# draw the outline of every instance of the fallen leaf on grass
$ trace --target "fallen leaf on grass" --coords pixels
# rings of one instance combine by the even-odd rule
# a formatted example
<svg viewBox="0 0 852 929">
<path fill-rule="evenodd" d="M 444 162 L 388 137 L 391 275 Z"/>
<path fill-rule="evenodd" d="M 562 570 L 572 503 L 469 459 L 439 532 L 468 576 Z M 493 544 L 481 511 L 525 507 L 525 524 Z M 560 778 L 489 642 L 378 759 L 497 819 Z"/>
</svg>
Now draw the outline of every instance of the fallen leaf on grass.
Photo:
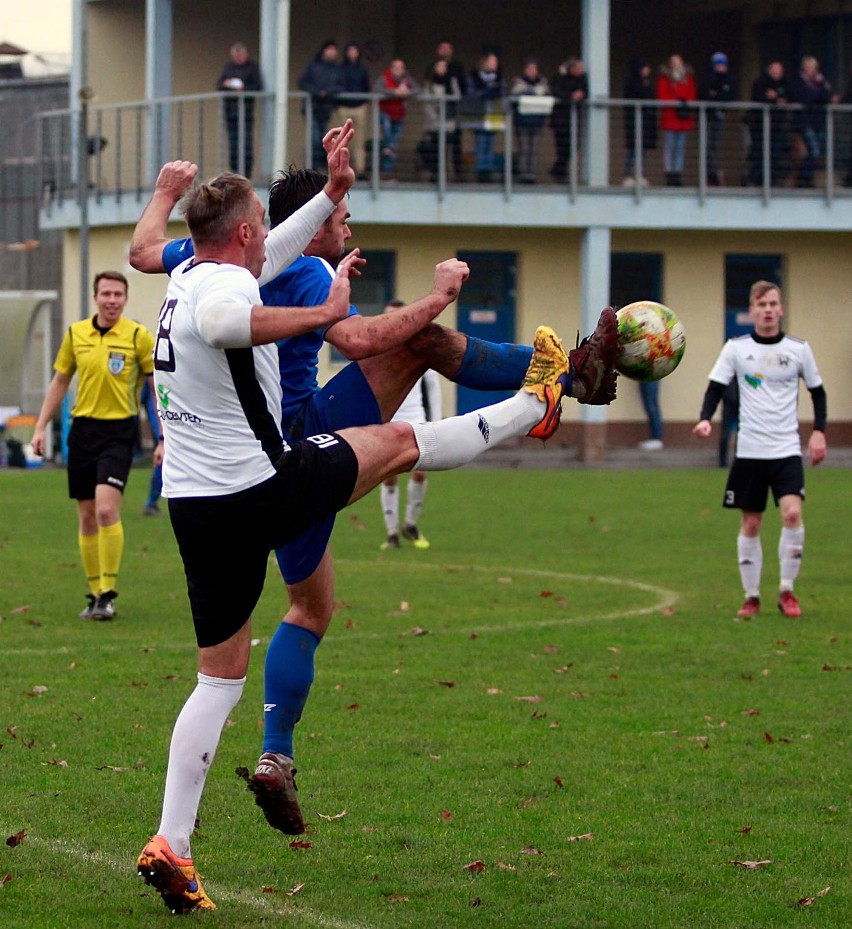
<svg viewBox="0 0 852 929">
<path fill-rule="evenodd" d="M 661 610 L 661 615 L 668 617 L 672 617 L 676 615 L 676 611 L 671 607 L 666 607 Z"/>
<path fill-rule="evenodd" d="M 533 703 L 537 704 L 542 702 L 542 697 L 535 695 L 528 695 L 524 696 L 515 696 L 515 700 L 520 702 L 524 702 Z"/>
<path fill-rule="evenodd" d="M 449 688 L 454 688 L 456 685 L 455 681 L 437 680 L 433 683 Z"/>
<path fill-rule="evenodd" d="M 312 843 L 306 841 L 300 840 L 294 840 L 289 843 L 289 847 L 295 849 L 307 849 L 312 848 Z"/>
<path fill-rule="evenodd" d="M 332 821 L 339 820 L 343 818 L 347 815 L 347 810 L 343 810 L 343 811 L 337 814 L 325 814 L 315 811 L 316 815 L 320 818 L 327 821 Z"/>
<path fill-rule="evenodd" d="M 496 687 L 490 687 L 486 689 L 486 694 L 491 695 L 498 695 L 502 693 L 500 689 Z"/>
<path fill-rule="evenodd" d="M 441 816 L 443 821 L 448 822 L 452 820 L 452 813 L 446 809 L 441 810 Z"/>
<path fill-rule="evenodd" d="M 12 880 L 11 874 L 7 874 L 0 879 L 0 888 L 4 887 L 8 883 Z"/>
<path fill-rule="evenodd" d="M 560 789 L 564 789 L 564 783 L 561 777 L 557 776 L 553 778 L 554 782 Z"/>
<path fill-rule="evenodd" d="M 772 863 L 772 860 L 747 861 L 733 860 L 731 862 L 733 865 L 755 870 Z"/>
<path fill-rule="evenodd" d="M 571 842 L 585 840 L 593 840 L 595 834 L 591 833 L 587 833 L 585 834 L 577 835 L 568 837 L 567 840 Z"/>
<path fill-rule="evenodd" d="M 760 715 L 760 711 L 756 709 L 750 709 L 743 711 L 741 711 L 741 715 L 748 716 L 755 716 Z"/>
<path fill-rule="evenodd" d="M 430 634 L 428 630 L 425 629 L 418 626 L 415 626 L 410 630 L 408 634 L 412 636 L 421 636 Z"/>
<path fill-rule="evenodd" d="M 570 692 L 570 696 L 577 698 L 583 698 L 586 696 L 584 692 L 575 690 Z"/>
<path fill-rule="evenodd" d="M 68 763 L 66 760 L 52 759 L 46 762 L 42 762 L 42 766 L 56 766 L 64 769 L 68 769 Z"/>
<path fill-rule="evenodd" d="M 12 848 L 22 844 L 26 835 L 25 829 L 18 832 L 6 838 L 6 845 Z"/>
<path fill-rule="evenodd" d="M 532 847 L 528 846 L 521 850 L 520 854 L 529 855 L 539 855 L 543 854 L 539 849 Z"/>
<path fill-rule="evenodd" d="M 555 654 L 559 652 L 559 647 L 554 644 L 545 645 L 543 651 L 547 654 Z"/>
<path fill-rule="evenodd" d="M 351 703 L 353 704 L 348 705 L 347 709 L 351 711 L 356 711 L 360 709 L 360 704 L 356 703 Z"/>
<path fill-rule="evenodd" d="M 571 662 L 559 668 L 554 669 L 554 673 L 560 673 L 558 674 L 566 673 L 574 664 L 574 662 Z"/>
<path fill-rule="evenodd" d="M 743 827 L 737 830 L 736 831 L 742 834 L 749 834 L 753 828 L 751 824 Z"/>
<path fill-rule="evenodd" d="M 276 894 L 280 892 L 276 888 L 269 886 L 265 886 L 261 888 L 262 893 L 269 894 Z"/>
<path fill-rule="evenodd" d="M 774 740 L 770 733 L 766 731 L 764 733 L 764 737 L 765 741 L 769 744 L 773 744 Z"/>
<path fill-rule="evenodd" d="M 30 605 L 20 606 L 21 607 L 14 608 L 9 611 L 11 615 L 23 615 L 30 611 Z"/>
<path fill-rule="evenodd" d="M 553 592 L 549 590 L 542 590 L 539 595 L 540 598 L 550 598 L 554 596 Z"/>
<path fill-rule="evenodd" d="M 469 902 L 469 906 L 474 908 L 480 906 L 481 904 L 481 900 L 479 897 L 475 897 Z"/>
<path fill-rule="evenodd" d="M 830 891 L 832 887 L 828 886 L 813 896 L 800 898 L 794 905 L 800 907 L 807 907 L 812 906 L 816 899 L 826 896 Z"/>
<path fill-rule="evenodd" d="M 497 862 L 497 867 L 502 870 L 509 871 L 515 871 L 517 870 L 516 866 L 500 861 Z"/>
<path fill-rule="evenodd" d="M 400 903 L 405 903 L 409 902 L 409 897 L 401 894 L 391 894 L 387 896 L 388 902 L 393 904 Z"/>
<path fill-rule="evenodd" d="M 607 647 L 607 651 L 614 653 L 621 653 L 621 647 L 611 646 Z"/>
<path fill-rule="evenodd" d="M 293 896 L 298 893 L 304 888 L 305 884 L 304 882 L 296 884 L 289 892 L 288 890 L 286 896 Z"/>
<path fill-rule="evenodd" d="M 484 862 L 480 860 L 476 860 L 463 866 L 463 869 L 478 873 L 484 871 L 486 866 Z"/>
</svg>

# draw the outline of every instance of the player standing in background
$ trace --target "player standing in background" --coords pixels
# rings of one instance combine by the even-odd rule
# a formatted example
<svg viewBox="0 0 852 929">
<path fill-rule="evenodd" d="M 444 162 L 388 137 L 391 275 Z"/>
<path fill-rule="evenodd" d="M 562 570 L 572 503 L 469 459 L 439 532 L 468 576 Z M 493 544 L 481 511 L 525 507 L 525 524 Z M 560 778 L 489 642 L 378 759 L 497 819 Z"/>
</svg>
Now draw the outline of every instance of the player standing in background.
<svg viewBox="0 0 852 929">
<path fill-rule="evenodd" d="M 405 398 L 391 420 L 412 423 L 433 422 L 442 419 L 442 403 L 439 374 L 428 368 Z M 405 518 L 401 532 L 402 537 L 411 542 L 414 548 L 424 550 L 430 548 L 430 542 L 420 532 L 417 524 L 422 510 L 428 483 L 426 472 L 412 471 L 408 479 Z M 392 476 L 382 483 L 380 496 L 387 537 L 381 546 L 381 550 L 396 549 L 400 548 L 400 532 L 399 517 L 400 493 L 398 477 Z M 386 313 L 404 306 L 404 301 L 396 299 L 390 301 L 385 308 Z"/>
<path fill-rule="evenodd" d="M 769 488 L 781 512 L 782 526 L 778 549 L 780 565 L 779 609 L 787 617 L 801 617 L 802 609 L 792 589 L 800 569 L 805 535 L 801 509 L 805 491 L 797 409 L 799 378 L 805 382 L 814 403 L 814 427 L 807 446 L 811 463 L 816 466 L 825 459 L 826 393 L 809 343 L 786 334 L 780 327 L 784 311 L 781 289 L 769 281 L 759 281 L 751 286 L 749 312 L 754 328 L 751 334 L 728 340 L 713 368 L 698 422 L 692 432 L 702 438 L 710 436 L 712 428 L 710 420 L 728 385 L 735 380 L 739 389 L 739 426 L 735 457 L 727 483 L 723 506 L 742 510 L 737 546 L 740 573 L 746 600 L 737 615 L 748 619 L 760 612 L 760 586 L 763 557 L 760 533 Z"/>
<path fill-rule="evenodd" d="M 362 263 L 357 248 L 339 262 L 326 302 L 312 307 L 262 306 L 257 280 L 265 262 L 264 206 L 247 179 L 228 173 L 196 188 L 185 199 L 184 211 L 196 254 L 174 269 L 160 314 L 154 358 L 167 452 L 164 461 L 164 490 L 185 573 L 198 648 L 198 682 L 179 714 L 172 735 L 160 826 L 138 857 L 138 871 L 174 913 L 216 908 L 202 887 L 191 856 L 190 843 L 204 786 L 225 722 L 242 695 L 251 649 L 251 616 L 263 589 L 269 552 L 364 495 L 388 476 L 413 469 L 442 470 L 461 466 L 504 440 L 535 432 L 547 439 L 558 427 L 561 399 L 571 383 L 570 361 L 556 334 L 540 326 L 523 386 L 507 401 L 433 424 L 390 423 L 308 436 L 290 446 L 283 438 L 280 422 L 282 392 L 275 341 L 343 320 L 349 314 L 350 278 Z M 460 261 L 446 280 L 448 303 L 456 299 L 469 269 Z"/>
<path fill-rule="evenodd" d="M 128 300 L 128 281 L 119 271 L 101 271 L 94 277 L 95 316 L 74 323 L 67 329 L 54 364 L 55 371 L 36 423 L 32 444 L 35 454 L 45 454 L 46 429 L 67 393 L 76 371 L 78 378 L 78 390 L 68 442 L 67 474 L 70 498 L 77 500 L 79 523 L 78 543 L 89 587 L 87 607 L 78 615 L 85 619 L 108 620 L 114 619 L 117 578 L 123 551 L 124 533 L 121 518 L 122 495 L 128 478 L 137 438 L 140 389 L 144 377 L 152 378 L 154 338 L 145 327 L 122 316 Z M 162 445 L 155 450 L 155 465 L 162 459 Z"/>
</svg>

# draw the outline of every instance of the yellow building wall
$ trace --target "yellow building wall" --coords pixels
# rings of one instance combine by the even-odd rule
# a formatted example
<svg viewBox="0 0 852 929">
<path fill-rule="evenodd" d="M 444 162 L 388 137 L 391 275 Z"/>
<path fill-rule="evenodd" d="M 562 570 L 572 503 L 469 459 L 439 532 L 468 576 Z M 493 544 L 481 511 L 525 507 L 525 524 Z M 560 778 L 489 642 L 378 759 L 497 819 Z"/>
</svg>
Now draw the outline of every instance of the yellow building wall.
<svg viewBox="0 0 852 929">
<path fill-rule="evenodd" d="M 670 378 L 662 382 L 661 402 L 667 423 L 696 421 L 708 376 L 724 340 L 724 261 L 726 253 L 783 255 L 787 330 L 811 343 L 829 396 L 829 421 L 852 423 L 852 393 L 849 389 L 849 354 L 852 347 L 852 267 L 844 258 L 852 246 L 852 234 L 748 233 L 621 232 L 613 234 L 613 251 L 654 251 L 664 255 L 663 300 L 680 315 L 687 332 L 687 349 L 682 364 Z M 396 251 L 396 295 L 408 303 L 430 292 L 435 264 L 464 250 L 517 252 L 516 340 L 529 343 L 538 324 L 552 325 L 572 347 L 580 317 L 580 232 L 572 231 L 461 228 L 359 227 L 354 218 L 352 246 Z M 93 229 L 90 244 L 90 273 L 107 268 L 123 271 L 131 284 L 127 315 L 154 330 L 167 283 L 164 277 L 139 274 L 126 262 L 132 228 Z M 66 324 L 76 320 L 79 288 L 78 236 L 71 232 L 65 237 L 64 284 Z M 638 390 L 628 379 L 620 378 L 619 400 L 607 410 L 612 423 L 644 422 Z M 812 405 L 804 387 L 800 393 L 800 415 L 804 424 L 811 421 Z M 445 414 L 455 411 L 454 386 L 445 384 Z M 336 371 L 326 348 L 320 371 L 323 380 Z M 454 304 L 437 321 L 454 328 L 457 318 Z M 565 403 L 565 422 L 580 420 L 578 405 Z M 184 235 L 184 227 L 178 222 L 169 227 L 171 235 Z"/>
</svg>

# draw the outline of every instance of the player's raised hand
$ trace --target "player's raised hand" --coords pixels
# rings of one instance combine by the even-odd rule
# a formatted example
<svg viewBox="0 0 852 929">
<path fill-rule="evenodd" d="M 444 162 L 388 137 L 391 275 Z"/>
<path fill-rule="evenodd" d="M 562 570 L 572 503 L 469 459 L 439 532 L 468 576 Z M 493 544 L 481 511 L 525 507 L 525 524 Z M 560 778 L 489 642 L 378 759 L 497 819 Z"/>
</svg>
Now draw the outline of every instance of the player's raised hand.
<svg viewBox="0 0 852 929">
<path fill-rule="evenodd" d="M 356 248 L 344 256 L 338 264 L 326 302 L 326 306 L 330 313 L 333 321 L 338 321 L 345 318 L 348 314 L 351 301 L 351 277 L 360 275 L 360 269 L 367 261 L 360 256 L 360 251 Z"/>
<path fill-rule="evenodd" d="M 447 305 L 457 299 L 463 284 L 469 276 L 469 266 L 463 261 L 454 258 L 443 261 L 436 266 L 433 288 L 433 293 L 438 294 L 446 301 Z"/>
<path fill-rule="evenodd" d="M 356 178 L 354 170 L 350 164 L 350 154 L 349 147 L 354 135 L 353 121 L 347 119 L 343 126 L 330 129 L 323 138 L 323 146 L 327 154 L 328 173 L 329 179 L 324 189 L 327 195 L 336 203 L 340 202 L 354 183 Z"/>
<path fill-rule="evenodd" d="M 160 170 L 155 186 L 157 192 L 170 195 L 176 203 L 193 183 L 198 173 L 198 166 L 192 162 L 179 160 L 165 163 Z"/>
</svg>

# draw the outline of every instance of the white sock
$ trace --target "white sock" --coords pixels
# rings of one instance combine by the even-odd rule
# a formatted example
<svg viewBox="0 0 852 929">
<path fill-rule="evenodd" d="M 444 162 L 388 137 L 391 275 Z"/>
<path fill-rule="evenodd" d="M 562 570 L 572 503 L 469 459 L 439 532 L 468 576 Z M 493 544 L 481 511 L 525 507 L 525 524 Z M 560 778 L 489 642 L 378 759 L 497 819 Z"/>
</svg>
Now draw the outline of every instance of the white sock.
<svg viewBox="0 0 852 929">
<path fill-rule="evenodd" d="M 199 673 L 197 686 L 185 703 L 175 723 L 171 741 L 166 779 L 161 823 L 157 832 L 166 838 L 173 852 L 180 857 L 190 857 L 190 842 L 207 773 L 214 759 L 222 730 L 230 713 L 240 700 L 245 680 L 220 679 Z"/>
<path fill-rule="evenodd" d="M 398 534 L 399 530 L 399 522 L 398 518 L 399 508 L 399 485 L 389 486 L 382 484 L 380 491 L 380 498 L 387 535 Z"/>
<path fill-rule="evenodd" d="M 482 409 L 432 423 L 417 424 L 413 428 L 421 456 L 412 470 L 434 471 L 452 469 L 471 461 L 488 449 L 497 445 L 509 438 L 526 435 L 541 419 L 546 405 L 533 394 L 521 389 L 512 398 Z"/>
<path fill-rule="evenodd" d="M 760 537 L 747 537 L 740 534 L 737 539 L 739 569 L 744 590 L 747 597 L 759 597 L 763 557 Z"/>
<path fill-rule="evenodd" d="M 782 527 L 779 543 L 780 579 L 780 591 L 792 590 L 800 569 L 805 535 L 804 525 L 794 528 Z"/>
<path fill-rule="evenodd" d="M 424 479 L 423 481 L 415 481 L 409 477 L 407 488 L 407 497 L 405 517 L 405 525 L 410 526 L 416 526 L 419 520 L 422 511 L 423 503 L 425 498 L 428 481 Z"/>
</svg>

